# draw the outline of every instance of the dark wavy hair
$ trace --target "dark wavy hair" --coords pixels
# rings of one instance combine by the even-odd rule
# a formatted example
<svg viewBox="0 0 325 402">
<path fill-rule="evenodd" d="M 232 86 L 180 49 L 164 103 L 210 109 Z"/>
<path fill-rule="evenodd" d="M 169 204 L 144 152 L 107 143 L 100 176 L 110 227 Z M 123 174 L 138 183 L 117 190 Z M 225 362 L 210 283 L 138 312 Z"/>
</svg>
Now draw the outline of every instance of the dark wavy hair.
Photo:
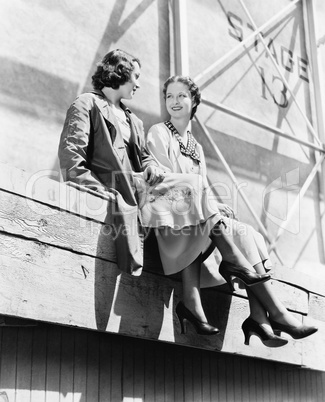
<svg viewBox="0 0 325 402">
<path fill-rule="evenodd" d="M 165 82 L 163 86 L 163 93 L 165 101 L 166 99 L 166 95 L 168 86 L 172 83 L 180 82 L 186 85 L 188 88 L 191 94 L 192 100 L 195 104 L 196 105 L 192 108 L 192 112 L 190 118 L 192 120 L 196 112 L 197 108 L 201 101 L 201 93 L 199 88 L 189 76 L 185 76 L 177 75 L 176 76 L 172 76 L 168 78 Z"/>
<path fill-rule="evenodd" d="M 118 89 L 122 85 L 123 85 L 130 80 L 132 71 L 134 70 L 134 63 L 137 62 L 141 68 L 141 65 L 139 59 L 120 49 L 116 49 L 107 53 L 103 58 L 101 62 L 97 63 L 97 69 L 92 77 L 92 84 L 94 88 L 100 90 L 104 87 L 110 87 L 114 89 Z"/>
</svg>

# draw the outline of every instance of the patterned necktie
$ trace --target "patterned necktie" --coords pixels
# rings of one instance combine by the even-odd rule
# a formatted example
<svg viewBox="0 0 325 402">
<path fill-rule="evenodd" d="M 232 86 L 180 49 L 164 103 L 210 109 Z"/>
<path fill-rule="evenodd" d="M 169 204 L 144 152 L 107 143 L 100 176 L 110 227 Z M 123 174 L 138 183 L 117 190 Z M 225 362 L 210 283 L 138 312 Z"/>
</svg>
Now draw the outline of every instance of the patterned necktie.
<svg viewBox="0 0 325 402">
<path fill-rule="evenodd" d="M 165 121 L 164 123 L 166 126 L 173 134 L 178 141 L 179 143 L 181 153 L 185 155 L 190 157 L 200 163 L 200 159 L 199 154 L 196 150 L 196 146 L 197 142 L 189 130 L 187 133 L 188 135 L 188 139 L 186 147 L 185 147 L 183 143 L 180 135 L 177 130 L 174 126 L 170 121 Z"/>
</svg>

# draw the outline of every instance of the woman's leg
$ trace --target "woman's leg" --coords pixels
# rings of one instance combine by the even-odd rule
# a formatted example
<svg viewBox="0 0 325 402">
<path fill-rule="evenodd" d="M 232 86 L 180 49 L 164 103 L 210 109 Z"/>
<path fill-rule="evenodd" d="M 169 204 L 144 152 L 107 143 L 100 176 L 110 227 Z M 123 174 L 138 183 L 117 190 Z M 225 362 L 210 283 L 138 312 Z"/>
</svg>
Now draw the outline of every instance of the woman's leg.
<svg viewBox="0 0 325 402">
<path fill-rule="evenodd" d="M 230 235 L 227 233 L 226 228 L 223 222 L 218 222 L 211 231 L 210 236 L 211 240 L 218 249 L 221 255 L 224 259 L 230 263 L 241 266 L 246 267 L 251 267 L 251 265 L 233 241 Z"/>
<path fill-rule="evenodd" d="M 248 298 L 250 311 L 250 317 L 254 319 L 257 322 L 261 324 L 269 324 L 269 322 L 267 318 L 267 313 L 264 307 L 249 287 L 246 287 L 246 290 Z"/>
<path fill-rule="evenodd" d="M 287 310 L 274 293 L 272 286 L 269 282 L 265 282 L 256 284 L 250 288 L 246 287 L 250 304 L 251 316 L 255 321 L 269 325 L 269 322 L 265 310 L 269 313 L 270 318 L 277 322 L 294 326 L 299 325 L 299 321 L 291 314 Z M 213 229 L 213 238 L 211 235 L 211 239 L 219 250 L 222 256 L 226 261 L 246 267 L 253 267 L 228 235 L 223 224 L 217 224 Z M 244 236 L 241 243 L 244 248 L 253 247 L 254 242 L 253 229 L 247 224 L 247 230 L 244 235 L 248 236 L 247 240 Z M 265 273 L 264 265 L 261 261 L 253 266 L 257 274 L 264 275 Z M 244 239 L 247 243 L 242 243 Z M 247 249 L 247 254 L 251 254 Z M 234 229 L 236 230 L 236 225 L 234 225 Z"/>
<path fill-rule="evenodd" d="M 225 223 L 223 221 L 219 221 L 213 228 L 210 233 L 210 238 L 219 251 L 223 259 L 219 267 L 219 272 L 225 279 L 231 288 L 234 289 L 230 278 L 236 277 L 243 281 L 248 286 L 256 285 L 258 283 L 264 282 L 270 279 L 270 275 L 265 273 L 261 274 L 254 272 L 252 266 L 234 242 L 232 236 L 227 231 Z"/>
<path fill-rule="evenodd" d="M 282 303 L 277 297 L 274 292 L 272 286 L 270 282 L 258 284 L 251 288 L 251 293 L 253 293 L 252 299 L 253 301 L 254 296 L 263 306 L 267 311 L 271 319 L 282 324 L 296 326 L 298 326 L 302 323 L 291 314 L 288 311 Z M 265 272 L 263 264 L 259 262 L 259 264 L 254 265 L 254 270 L 255 269 L 257 273 L 261 273 Z"/>
<path fill-rule="evenodd" d="M 250 317 L 260 324 L 262 324 L 272 331 L 271 326 L 267 317 L 267 312 L 265 308 L 261 303 L 252 290 L 248 287 L 246 287 L 246 290 L 249 302 L 250 310 Z M 262 262 L 253 266 L 257 273 L 262 273 L 264 272 L 264 268 Z"/>
<path fill-rule="evenodd" d="M 266 332 L 266 333 L 270 333 L 273 334 L 273 330 L 271 325 L 268 319 L 267 312 L 265 308 L 261 303 L 252 290 L 248 287 L 246 287 L 246 290 L 248 298 L 250 310 L 250 316 L 248 316 L 261 326 L 263 327 Z"/>
<path fill-rule="evenodd" d="M 204 312 L 201 301 L 200 292 L 200 278 L 201 260 L 200 255 L 198 258 L 181 272 L 182 277 L 183 295 L 183 302 L 185 306 L 191 311 L 196 318 L 203 322 L 208 322 Z"/>
<path fill-rule="evenodd" d="M 265 346 L 272 347 L 280 347 L 288 343 L 288 340 L 279 336 L 275 335 L 273 329 L 269 320 L 268 321 L 267 313 L 263 306 L 250 288 L 247 287 L 247 292 L 250 308 L 250 316 L 243 322 L 242 327 L 245 339 L 244 343 L 249 346 L 249 341 L 252 334 L 257 335 L 261 340 Z"/>
</svg>

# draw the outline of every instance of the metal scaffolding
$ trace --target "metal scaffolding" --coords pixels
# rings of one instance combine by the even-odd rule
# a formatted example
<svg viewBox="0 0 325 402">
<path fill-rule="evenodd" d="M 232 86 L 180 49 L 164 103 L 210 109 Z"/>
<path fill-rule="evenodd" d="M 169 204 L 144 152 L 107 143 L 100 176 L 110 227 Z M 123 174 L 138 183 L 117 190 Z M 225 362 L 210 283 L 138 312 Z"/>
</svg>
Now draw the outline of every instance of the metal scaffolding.
<svg viewBox="0 0 325 402">
<path fill-rule="evenodd" d="M 307 148 L 312 152 L 312 161 L 314 165 L 302 186 L 296 199 L 288 213 L 287 219 L 281 224 L 276 235 L 272 237 L 254 209 L 251 203 L 239 185 L 235 176 L 219 148 L 212 138 L 206 125 L 196 116 L 197 121 L 211 147 L 218 157 L 256 222 L 261 232 L 269 243 L 269 251 L 273 250 L 282 264 L 284 262 L 276 247 L 279 240 L 285 229 L 290 222 L 299 204 L 299 200 L 305 196 L 314 178 L 318 176 L 321 189 L 324 197 L 325 178 L 324 169 L 325 147 L 324 143 L 325 131 L 322 104 L 324 97 L 322 91 L 320 71 L 317 53 L 315 26 L 315 12 L 313 0 L 293 0 L 285 7 L 274 15 L 262 25 L 258 27 L 243 0 L 238 0 L 252 28 L 253 32 L 240 42 L 224 55 L 214 62 L 193 79 L 203 91 L 214 78 L 219 67 L 230 60 L 240 51 L 247 51 L 247 47 L 258 38 L 273 65 L 301 115 L 312 137 L 312 141 L 307 141 L 293 136 L 273 126 L 268 125 L 252 117 L 239 112 L 220 103 L 216 103 L 202 96 L 202 103 L 210 107 L 264 129 L 269 132 Z M 315 127 L 311 123 L 303 109 L 298 102 L 294 93 L 281 70 L 274 56 L 270 50 L 263 35 L 263 31 L 272 27 L 285 15 L 298 6 L 302 6 L 305 30 L 305 39 L 308 57 L 312 67 L 310 73 L 312 80 L 313 100 Z M 173 7 L 175 74 L 189 75 L 189 66 L 187 42 L 186 0 L 173 0 Z M 324 238 L 321 224 L 318 230 L 319 238 L 320 262 L 325 263 Z M 321 223 L 320 195 L 319 196 L 317 213 Z"/>
</svg>

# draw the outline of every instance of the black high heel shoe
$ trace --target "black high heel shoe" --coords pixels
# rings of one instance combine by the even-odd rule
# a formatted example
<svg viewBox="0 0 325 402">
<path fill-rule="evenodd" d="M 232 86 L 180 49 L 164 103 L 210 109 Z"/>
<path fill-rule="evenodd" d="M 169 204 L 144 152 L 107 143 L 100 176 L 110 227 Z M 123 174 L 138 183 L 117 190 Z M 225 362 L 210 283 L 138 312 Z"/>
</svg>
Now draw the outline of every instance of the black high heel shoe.
<svg viewBox="0 0 325 402">
<path fill-rule="evenodd" d="M 289 325 L 281 324 L 269 318 L 269 320 L 275 334 L 279 334 L 282 332 L 284 332 L 288 334 L 294 339 L 301 339 L 309 336 L 313 334 L 319 330 L 316 326 L 309 326 L 301 324 L 301 325 L 297 327 Z"/>
<path fill-rule="evenodd" d="M 215 335 L 219 333 L 220 332 L 218 328 L 212 326 L 207 322 L 203 322 L 199 320 L 193 315 L 191 311 L 187 309 L 185 305 L 181 302 L 179 302 L 176 307 L 176 313 L 179 319 L 181 326 L 181 333 L 184 334 L 186 333 L 187 329 L 186 325 L 186 321 L 189 321 L 194 327 L 197 333 L 201 335 Z"/>
<path fill-rule="evenodd" d="M 264 345 L 268 347 L 279 347 L 283 346 L 288 343 L 288 340 L 279 336 L 278 336 L 271 332 L 267 330 L 260 324 L 250 317 L 249 317 L 242 323 L 242 329 L 244 333 L 245 338 L 244 343 L 245 345 L 249 345 L 250 337 L 254 334 L 258 336 L 261 340 Z"/>
<path fill-rule="evenodd" d="M 265 282 L 271 279 L 270 274 L 258 274 L 244 267 L 238 266 L 235 265 L 226 261 L 222 261 L 219 267 L 219 272 L 227 282 L 232 291 L 234 291 L 234 287 L 231 281 L 231 277 L 235 277 L 243 281 L 245 285 L 250 286 Z"/>
</svg>

